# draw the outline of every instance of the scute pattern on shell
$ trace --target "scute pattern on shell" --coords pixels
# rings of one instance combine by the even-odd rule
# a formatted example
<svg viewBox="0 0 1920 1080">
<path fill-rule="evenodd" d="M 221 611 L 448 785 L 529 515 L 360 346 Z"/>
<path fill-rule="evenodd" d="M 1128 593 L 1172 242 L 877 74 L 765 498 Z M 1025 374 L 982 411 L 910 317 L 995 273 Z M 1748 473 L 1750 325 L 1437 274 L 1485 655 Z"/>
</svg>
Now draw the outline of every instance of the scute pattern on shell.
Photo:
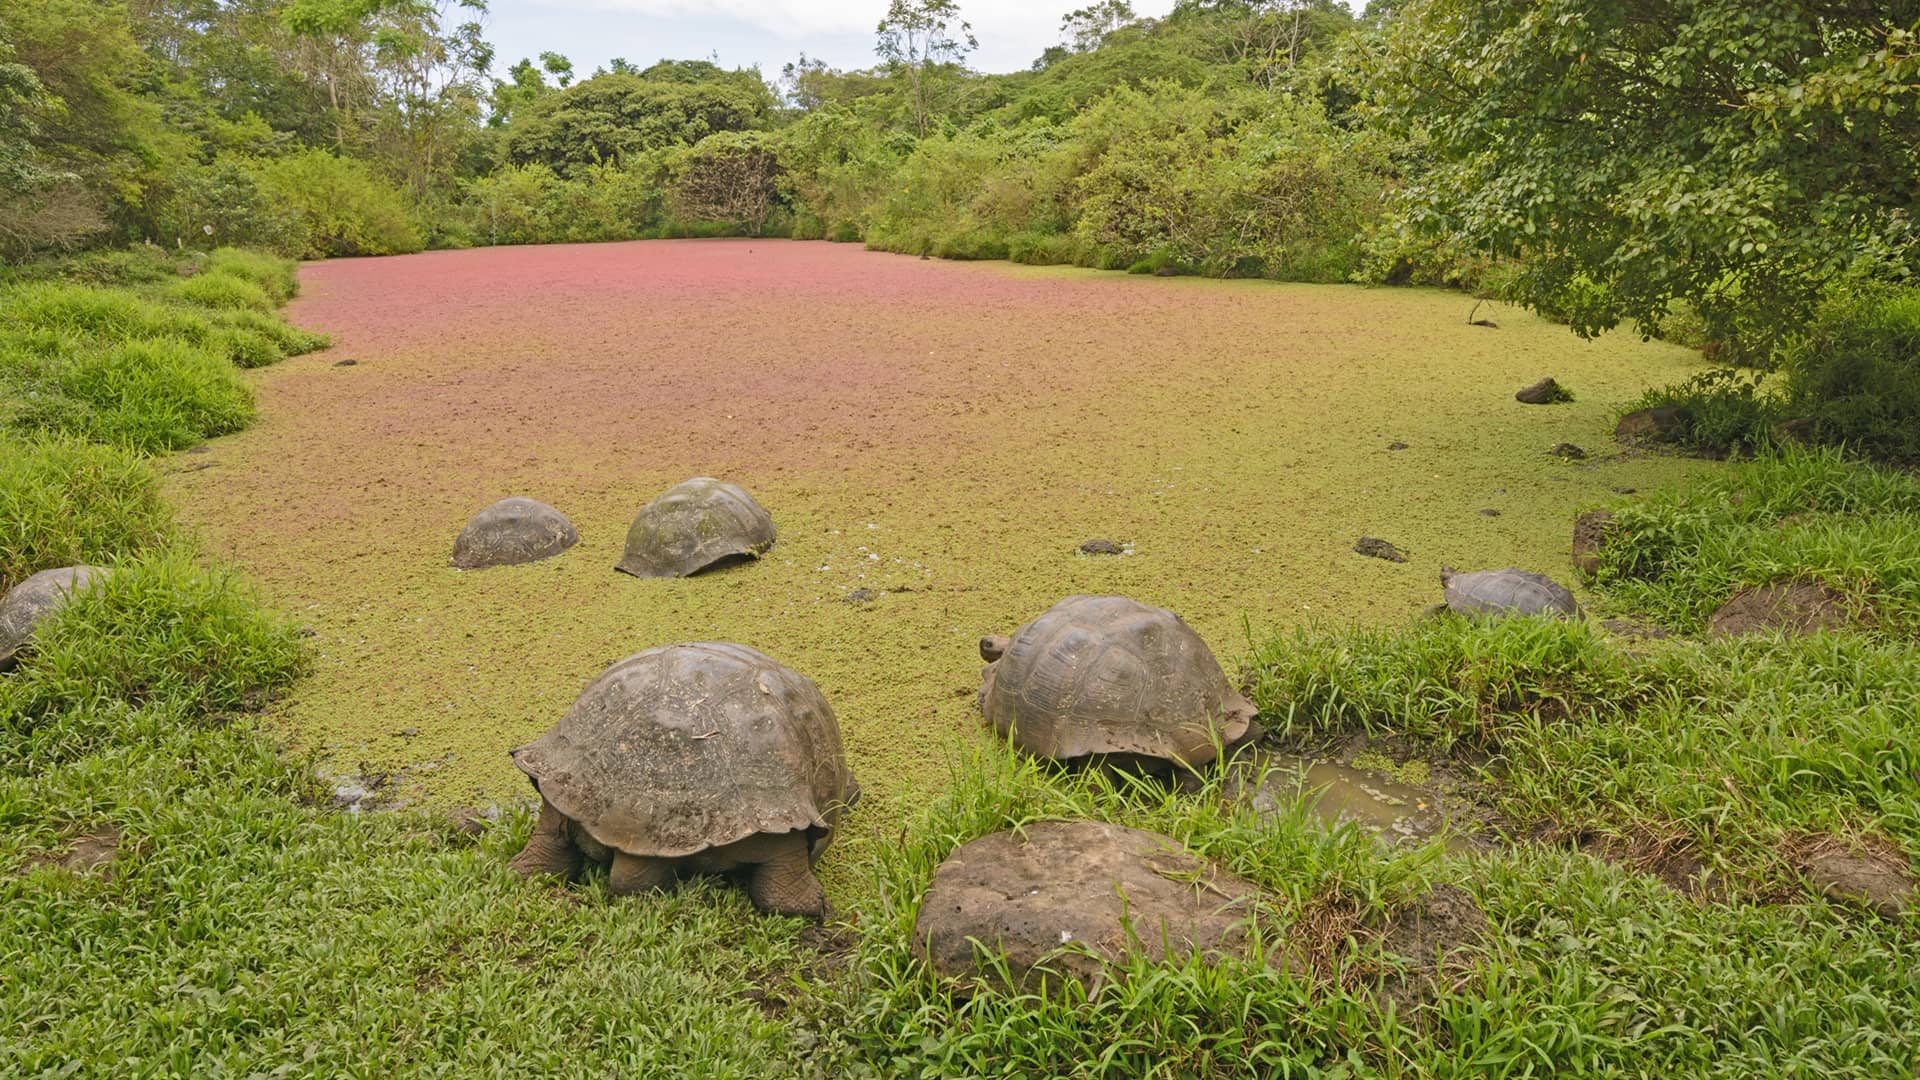
<svg viewBox="0 0 1920 1080">
<path fill-rule="evenodd" d="M 1545 575 L 1514 568 L 1458 573 L 1448 569 L 1443 569 L 1442 582 L 1447 607 L 1457 614 L 1520 615 L 1548 614 L 1570 616 L 1578 614 L 1578 607 L 1570 591 Z"/>
<path fill-rule="evenodd" d="M 625 551 L 616 569 L 640 577 L 686 577 L 732 556 L 758 557 L 774 545 L 777 534 L 771 515 L 741 487 L 711 478 L 698 476 L 673 487 L 643 508 L 630 525 Z"/>
<path fill-rule="evenodd" d="M 653 648 L 617 662 L 593 682 L 553 729 L 511 755 L 549 802 L 600 844 L 638 856 L 680 857 L 763 833 L 820 830 L 814 853 L 822 849 L 855 790 L 832 709 L 813 681 L 751 648 L 727 643 L 694 643 Z"/>
<path fill-rule="evenodd" d="M 578 533 L 567 517 L 555 508 L 530 498 L 512 497 L 496 503 L 477 514 L 462 530 L 455 542 L 451 564 L 458 569 L 475 569 L 529 563 L 557 555 L 578 544 Z"/>
<path fill-rule="evenodd" d="M 18 583 L 0 599 L 0 671 L 12 667 L 18 654 L 28 645 L 34 630 L 40 621 L 65 605 L 73 595 L 102 579 L 108 571 L 81 565 L 44 570 Z"/>
<path fill-rule="evenodd" d="M 1072 760 L 1096 754 L 1137 754 L 1196 766 L 1214 759 L 1216 739 L 1228 744 L 1243 737 L 1256 710 L 1230 684 L 1205 642 L 1172 612 L 1119 597 L 1068 597 L 1012 635 L 1002 656 L 987 667 L 978 699 L 982 711 L 998 732 L 1027 753 L 1056 760 Z"/>
</svg>

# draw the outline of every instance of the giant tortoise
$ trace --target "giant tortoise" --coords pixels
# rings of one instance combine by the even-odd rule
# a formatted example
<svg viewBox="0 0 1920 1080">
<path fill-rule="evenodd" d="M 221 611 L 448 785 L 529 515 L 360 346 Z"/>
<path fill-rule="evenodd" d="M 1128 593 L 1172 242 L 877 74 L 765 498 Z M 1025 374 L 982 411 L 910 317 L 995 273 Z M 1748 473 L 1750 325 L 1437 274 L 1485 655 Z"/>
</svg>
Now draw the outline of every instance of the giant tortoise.
<svg viewBox="0 0 1920 1080">
<path fill-rule="evenodd" d="M 674 486 L 644 507 L 632 521 L 618 570 L 642 578 L 688 576 L 723 563 L 760 556 L 776 542 L 776 530 L 770 514 L 741 487 L 712 478 L 696 477 Z"/>
<path fill-rule="evenodd" d="M 1066 762 L 1094 759 L 1113 764 L 1153 767 L 1165 763 L 1193 767 L 1212 762 L 1221 748 L 1234 746 L 1259 731 L 1252 723 L 1257 710 L 1231 684 L 1203 640 L 1172 612 L 1121 597 L 1071 596 L 1007 637 L 987 637 L 980 642 L 980 653 L 988 662 L 978 700 L 983 714 L 1013 745 L 1034 756 Z"/>
<path fill-rule="evenodd" d="M 826 913 L 826 897 L 811 868 L 827 846 L 842 814 L 859 797 L 832 710 L 814 682 L 751 648 L 736 644 L 698 643 L 656 647 L 617 662 L 591 683 L 560 722 L 538 740 L 510 752 L 543 799 L 538 825 L 510 866 L 523 873 L 574 876 L 584 856 L 610 865 L 609 889 L 618 895 L 665 887 L 680 873 L 745 872 L 748 895 L 760 910 L 818 917 Z"/>
<path fill-rule="evenodd" d="M 29 647 L 31 637 L 40 621 L 66 605 L 74 595 L 103 578 L 107 572 L 84 564 L 41 571 L 18 583 L 0 599 L 0 672 L 13 667 L 19 654 Z"/>
</svg>

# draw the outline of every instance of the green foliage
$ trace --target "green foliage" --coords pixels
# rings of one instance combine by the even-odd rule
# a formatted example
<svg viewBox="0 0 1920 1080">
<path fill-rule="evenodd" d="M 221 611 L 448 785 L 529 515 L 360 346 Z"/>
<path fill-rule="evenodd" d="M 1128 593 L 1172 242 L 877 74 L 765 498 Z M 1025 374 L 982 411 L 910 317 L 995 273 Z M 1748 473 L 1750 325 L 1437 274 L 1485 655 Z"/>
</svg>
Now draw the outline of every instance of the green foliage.
<svg viewBox="0 0 1920 1080">
<path fill-rule="evenodd" d="M 1780 418 L 1780 404 L 1760 376 L 1731 369 L 1716 369 L 1693 377 L 1680 384 L 1652 390 L 1628 406 L 1627 411 L 1673 405 L 1681 409 L 1678 429 L 1667 441 L 1676 446 L 1708 454 L 1751 454 L 1773 446 Z"/>
<path fill-rule="evenodd" d="M 683 220 L 721 223 L 755 237 L 761 234 L 778 204 L 782 168 L 767 139 L 757 133 L 724 132 L 709 136 L 678 158 L 673 193 L 674 207 Z"/>
<path fill-rule="evenodd" d="M 36 627 L 32 654 L 17 674 L 0 684 L 0 763 L 30 772 L 83 756 L 116 739 L 115 723 L 129 710 L 163 709 L 172 717 L 208 720 L 244 708 L 258 708 L 267 692 L 290 682 L 303 666 L 302 654 L 294 628 L 264 613 L 250 591 L 231 575 L 201 569 L 188 554 L 160 552 L 121 563 L 110 576 L 77 594 L 65 608 Z"/>
<path fill-rule="evenodd" d="M 1842 294 L 1824 307 L 1806 336 L 1788 355 L 1785 412 L 1808 426 L 1811 440 L 1822 444 L 1839 445 L 1877 460 L 1920 466 L 1920 288 L 1897 291 L 1863 290 Z"/>
<path fill-rule="evenodd" d="M 172 531 L 172 511 L 161 499 L 157 474 L 130 451 L 63 438 L 23 440 L 0 433 L 0 593 L 40 570 L 79 564 L 108 565 L 160 544 Z"/>
<path fill-rule="evenodd" d="M 770 92 L 753 76 L 751 86 L 742 79 L 697 82 L 655 81 L 632 75 L 600 75 L 544 97 L 525 107 L 507 135 L 504 146 L 507 160 L 514 165 L 542 164 L 567 177 L 598 164 L 623 165 L 644 153 L 667 147 L 692 145 L 713 133 L 754 129 L 765 125 L 773 104 Z"/>
<path fill-rule="evenodd" d="M 1719 340 L 1739 339 L 1742 352 L 1759 357 L 1796 334 L 1835 275 L 1903 276 L 1918 268 L 1909 179 L 1920 172 L 1920 86 L 1909 12 L 1902 17 L 1871 5 L 1818 4 L 1755 6 L 1733 0 L 1600 7 L 1568 3 L 1537 7 L 1466 0 L 1414 0 L 1394 7 L 1359 60 L 1353 81 L 1370 89 L 1380 117 L 1430 149 L 1433 160 L 1405 188 L 1412 227 L 1472 250 L 1520 257 L 1519 299 L 1544 309 L 1564 308 L 1566 290 L 1583 277 L 1603 289 L 1600 302 L 1573 312 L 1575 329 L 1591 335 L 1629 318 L 1655 329 L 1676 300 L 1690 301 Z"/>
<path fill-rule="evenodd" d="M 1738 589 L 1798 577 L 1817 579 L 1846 597 L 1853 611 L 1883 632 L 1902 635 L 1920 627 L 1920 480 L 1908 473 L 1851 462 L 1833 450 L 1786 450 L 1743 463 L 1692 490 L 1620 508 L 1604 549 L 1600 577 L 1625 605 L 1683 630 L 1703 628 L 1709 615 Z"/>
<path fill-rule="evenodd" d="M 257 164 L 253 169 L 258 185 L 279 206 L 294 217 L 297 247 L 280 249 L 282 254 L 308 258 L 393 254 L 419 250 L 424 243 L 402 192 L 359 161 L 316 149 Z"/>
</svg>

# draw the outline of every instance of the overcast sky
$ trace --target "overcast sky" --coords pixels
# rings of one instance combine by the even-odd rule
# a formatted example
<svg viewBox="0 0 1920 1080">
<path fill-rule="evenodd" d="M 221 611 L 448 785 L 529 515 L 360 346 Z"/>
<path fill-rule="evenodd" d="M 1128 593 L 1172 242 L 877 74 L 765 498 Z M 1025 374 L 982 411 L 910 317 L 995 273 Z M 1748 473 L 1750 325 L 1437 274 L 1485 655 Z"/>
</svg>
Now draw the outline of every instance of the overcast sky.
<svg viewBox="0 0 1920 1080">
<path fill-rule="evenodd" d="M 781 66 L 804 52 L 840 68 L 871 66 L 874 29 L 889 4 L 885 0 L 500 0 L 491 0 L 487 38 L 497 47 L 496 74 L 518 60 L 551 50 L 567 55 L 582 78 L 612 58 L 621 56 L 643 67 L 659 59 L 717 58 L 724 67 L 759 66 L 768 77 L 777 77 Z M 1061 17 L 1090 0 L 960 0 L 961 13 L 972 25 L 980 46 L 969 62 L 975 69 L 999 73 L 1026 68 L 1049 46 L 1058 42 Z M 1132 0 L 1140 16 L 1161 16 L 1173 7 L 1173 0 Z"/>
</svg>

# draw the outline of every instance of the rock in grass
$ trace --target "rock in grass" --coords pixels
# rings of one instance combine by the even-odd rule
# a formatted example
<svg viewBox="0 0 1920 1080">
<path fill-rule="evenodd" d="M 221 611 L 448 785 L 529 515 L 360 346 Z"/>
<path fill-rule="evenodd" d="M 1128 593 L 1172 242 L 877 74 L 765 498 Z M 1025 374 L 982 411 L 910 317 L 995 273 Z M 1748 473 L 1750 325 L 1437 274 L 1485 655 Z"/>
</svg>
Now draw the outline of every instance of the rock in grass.
<svg viewBox="0 0 1920 1080">
<path fill-rule="evenodd" d="M 1397 563 L 1407 563 L 1407 556 L 1393 544 L 1382 539 L 1371 537 L 1361 537 L 1353 547 L 1355 553 L 1369 557 Z"/>
<path fill-rule="evenodd" d="M 1537 405 L 1548 405 L 1572 400 L 1572 396 L 1552 378 L 1544 378 L 1538 382 L 1516 392 L 1515 399 L 1522 403 Z"/>
<path fill-rule="evenodd" d="M 74 595 L 104 578 L 106 571 L 87 566 L 71 566 L 41 571 L 18 583 L 0 599 L 0 671 L 8 670 L 14 665 L 19 654 L 29 647 L 34 630 L 42 620 L 64 607 Z"/>
<path fill-rule="evenodd" d="M 1402 441 L 1394 441 L 1388 445 L 1387 450 L 1396 452 L 1406 450 L 1410 448 L 1409 444 Z"/>
<path fill-rule="evenodd" d="M 1591 510 L 1578 515 L 1575 522 L 1572 541 L 1572 557 L 1574 566 L 1582 573 L 1590 577 L 1598 573 L 1601 563 L 1601 557 L 1614 514 L 1604 510 Z"/>
<path fill-rule="evenodd" d="M 1109 539 L 1091 539 L 1081 544 L 1078 549 L 1080 553 L 1087 555 L 1097 555 L 1116 556 L 1125 554 L 1125 546 Z"/>
<path fill-rule="evenodd" d="M 1566 442 L 1554 445 L 1550 452 L 1554 456 L 1571 461 L 1584 460 L 1588 457 L 1588 453 L 1578 445 Z"/>
<path fill-rule="evenodd" d="M 1621 442 L 1677 442 L 1685 433 L 1690 421 L 1690 415 L 1683 405 L 1665 404 L 1626 413 L 1616 424 L 1615 435 Z"/>
<path fill-rule="evenodd" d="M 1715 611 L 1709 621 L 1709 634 L 1718 637 L 1737 636 L 1759 632 L 1778 631 L 1795 636 L 1810 634 L 1818 630 L 1843 628 L 1853 622 L 1846 608 L 1844 596 L 1820 582 L 1805 578 L 1796 578 L 1739 590 Z"/>
<path fill-rule="evenodd" d="M 503 500 L 478 513 L 462 530 L 455 542 L 451 564 L 458 569 L 476 569 L 521 564 L 542 560 L 566 551 L 578 542 L 578 534 L 565 515 L 552 507 L 532 499 L 516 497 Z"/>
<path fill-rule="evenodd" d="M 1852 844 L 1838 837 L 1809 835 L 1790 842 L 1789 849 L 1795 866 L 1813 888 L 1834 901 L 1862 906 L 1887 918 L 1896 918 L 1920 902 L 1920 886 L 1916 885 L 1908 857 L 1891 842 L 1879 837 Z"/>
<path fill-rule="evenodd" d="M 1072 978 L 1093 986 L 1110 974 L 1107 965 L 1140 954 L 1156 962 L 1183 960 L 1192 955 L 1246 954 L 1258 890 L 1249 882 L 1212 865 L 1167 836 L 1099 822 L 1042 822 L 960 845 L 939 867 L 922 904 L 914 932 L 916 946 L 937 972 L 958 979 L 963 990 L 1002 983 L 995 960 L 1002 957 L 1014 988 L 1036 991 L 1044 979 Z"/>
</svg>

